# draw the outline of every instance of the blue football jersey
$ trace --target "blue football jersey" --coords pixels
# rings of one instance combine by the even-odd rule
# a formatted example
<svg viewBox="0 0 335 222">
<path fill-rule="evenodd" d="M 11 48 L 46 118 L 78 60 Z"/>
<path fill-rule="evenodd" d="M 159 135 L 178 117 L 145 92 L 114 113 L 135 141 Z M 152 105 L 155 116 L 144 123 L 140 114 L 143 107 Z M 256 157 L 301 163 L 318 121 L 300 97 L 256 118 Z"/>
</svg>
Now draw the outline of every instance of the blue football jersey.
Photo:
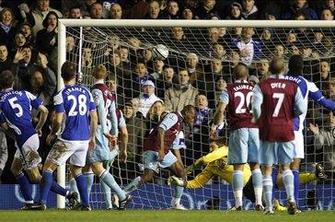
<svg viewBox="0 0 335 222">
<path fill-rule="evenodd" d="M 61 135 L 61 139 L 72 141 L 80 141 L 89 140 L 90 136 L 90 117 L 89 113 L 93 110 L 95 110 L 95 106 L 92 95 L 88 89 L 84 87 L 79 85 L 75 85 L 71 86 L 67 84 L 62 90 L 55 95 L 54 99 L 55 111 L 58 113 L 65 113 L 65 121 Z"/>
<path fill-rule="evenodd" d="M 32 120 L 31 112 L 32 108 L 38 109 L 42 102 L 42 101 L 30 93 L 26 91 L 16 91 L 11 89 L 7 91 L 3 91 L 0 97 L 0 109 L 2 113 L 2 121 L 6 121 L 11 129 L 15 132 L 16 141 L 19 147 L 23 145 L 29 137 L 36 133 L 36 131 L 33 125 Z"/>
</svg>

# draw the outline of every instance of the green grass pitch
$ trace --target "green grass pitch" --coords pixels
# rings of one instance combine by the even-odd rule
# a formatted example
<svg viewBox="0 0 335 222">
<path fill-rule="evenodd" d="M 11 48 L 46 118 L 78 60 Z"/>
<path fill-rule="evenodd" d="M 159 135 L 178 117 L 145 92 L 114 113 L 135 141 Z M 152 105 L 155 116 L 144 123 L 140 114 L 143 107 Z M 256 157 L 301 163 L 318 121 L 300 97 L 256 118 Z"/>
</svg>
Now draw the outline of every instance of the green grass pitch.
<svg viewBox="0 0 335 222">
<path fill-rule="evenodd" d="M 87 221 L 98 222 L 165 222 L 214 222 L 218 221 L 223 222 L 233 222 L 237 221 L 248 222 L 261 222 L 265 221 L 284 222 L 326 222 L 334 221 L 335 211 L 310 211 L 295 215 L 289 215 L 286 213 L 277 213 L 274 215 L 264 215 L 260 212 L 248 211 L 236 212 L 200 210 L 192 211 L 159 210 L 138 210 L 116 211 L 103 211 L 101 210 L 88 212 L 55 210 L 39 211 L 14 211 L 0 211 L 0 221 L 7 222 L 19 221 L 30 222 L 83 222 Z"/>
</svg>

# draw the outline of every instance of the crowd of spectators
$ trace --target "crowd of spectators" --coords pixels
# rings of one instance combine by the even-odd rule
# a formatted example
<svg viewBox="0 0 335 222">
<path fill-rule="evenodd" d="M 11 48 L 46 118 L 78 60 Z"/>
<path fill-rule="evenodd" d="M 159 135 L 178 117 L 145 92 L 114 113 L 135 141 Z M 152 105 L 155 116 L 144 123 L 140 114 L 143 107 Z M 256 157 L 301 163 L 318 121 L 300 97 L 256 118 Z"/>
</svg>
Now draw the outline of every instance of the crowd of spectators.
<svg viewBox="0 0 335 222">
<path fill-rule="evenodd" d="M 136 162 L 140 162 L 139 158 L 142 148 L 142 139 L 151 127 L 158 122 L 165 112 L 180 111 L 185 105 L 192 104 L 197 108 L 197 118 L 192 126 L 185 126 L 185 133 L 187 148 L 183 155 L 187 164 L 191 164 L 196 159 L 209 151 L 208 138 L 212 115 L 220 94 L 232 80 L 231 74 L 234 66 L 241 61 L 250 67 L 251 81 L 257 82 L 269 75 L 269 61 L 274 55 L 286 58 L 294 54 L 302 54 L 305 59 L 305 76 L 316 83 L 325 94 L 335 99 L 335 91 L 333 75 L 334 53 L 333 43 L 335 38 L 331 29 L 284 29 L 280 30 L 236 27 L 228 29 L 223 27 L 198 30 L 193 32 L 183 27 L 172 27 L 163 32 L 152 32 L 153 37 L 149 38 L 145 35 L 123 35 L 123 28 L 109 35 L 108 46 L 103 54 L 107 59 L 97 59 L 95 52 L 95 44 L 84 44 L 81 54 L 81 69 L 83 73 L 82 83 L 90 83 L 89 72 L 100 63 L 104 63 L 110 73 L 109 81 L 114 81 L 118 107 L 123 111 L 129 133 L 128 157 L 129 157 L 128 171 L 138 171 Z M 212 0 L 81 0 L 24 0 L 0 0 L 0 72 L 10 68 L 16 75 L 15 88 L 27 90 L 41 98 L 46 106 L 52 110 L 52 95 L 56 92 L 58 18 L 87 19 L 185 19 L 247 20 L 254 19 L 277 20 L 282 19 L 305 20 L 334 20 L 335 0 L 277 0 L 228 0 L 224 1 Z M 327 171 L 335 171 L 334 151 L 331 140 L 322 140 L 320 135 L 334 138 L 332 114 L 329 122 L 328 113 L 312 103 L 313 108 L 308 114 L 308 121 L 315 138 L 307 132 L 307 162 L 328 161 Z M 3 170 L 2 182 L 14 182 L 8 169 L 15 149 L 12 141 L 8 137 L 6 141 L 0 131 L 0 177 Z M 73 32 L 67 34 L 66 41 L 67 59 L 79 65 L 78 36 Z M 146 47 L 150 44 L 164 43 L 171 50 L 168 59 L 154 58 L 150 47 Z M 40 151 L 42 158 L 46 157 L 48 150 L 42 140 Z M 222 127 L 217 131 L 220 136 L 227 135 L 226 126 Z M 326 145 L 327 158 L 322 155 L 323 145 Z M 3 164 L 7 156 L 7 146 L 9 160 L 5 169 Z M 319 129 L 316 124 L 322 125 L 326 129 Z M 161 42 L 152 39 L 158 35 Z M 48 123 L 45 127 L 45 133 L 49 130 Z"/>
</svg>

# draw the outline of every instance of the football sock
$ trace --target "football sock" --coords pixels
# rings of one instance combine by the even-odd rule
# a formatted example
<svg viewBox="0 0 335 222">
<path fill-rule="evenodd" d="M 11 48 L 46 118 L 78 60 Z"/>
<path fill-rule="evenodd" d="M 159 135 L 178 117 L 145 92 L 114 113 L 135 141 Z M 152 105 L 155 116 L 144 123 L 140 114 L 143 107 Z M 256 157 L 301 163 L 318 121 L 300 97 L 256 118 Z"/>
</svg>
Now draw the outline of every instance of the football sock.
<svg viewBox="0 0 335 222">
<path fill-rule="evenodd" d="M 124 190 L 122 190 L 118 184 L 116 182 L 113 176 L 106 170 L 102 172 L 100 176 L 99 176 L 101 180 L 107 184 L 112 190 L 114 190 L 121 201 L 125 199 L 126 198 L 126 194 Z"/>
<path fill-rule="evenodd" d="M 299 178 L 300 180 L 299 175 L 299 170 L 292 170 L 293 175 L 294 179 L 293 178 L 294 184 L 294 195 L 296 202 L 297 203 L 298 203 L 299 193 L 300 183 Z M 283 179 L 284 181 L 284 177 L 283 175 Z"/>
<path fill-rule="evenodd" d="M 67 196 L 68 193 L 69 195 L 69 190 L 66 189 L 61 186 L 54 180 L 53 179 L 52 184 L 50 188 L 51 191 L 58 194 L 63 196 Z"/>
<path fill-rule="evenodd" d="M 264 175 L 263 178 L 263 189 L 265 201 L 266 207 L 269 210 L 273 210 L 272 198 L 272 194 L 273 184 L 272 178 L 273 177 Z"/>
<path fill-rule="evenodd" d="M 294 195 L 294 178 L 293 174 L 291 170 L 285 170 L 283 173 L 283 181 L 285 188 L 287 196 L 287 199 L 292 202 L 295 202 Z"/>
<path fill-rule="evenodd" d="M 242 202 L 243 188 L 243 182 L 244 184 L 243 177 L 243 172 L 239 170 L 235 170 L 233 173 L 233 179 L 232 183 L 233 187 L 233 191 L 235 199 L 235 207 L 237 207 L 242 206 Z"/>
<path fill-rule="evenodd" d="M 175 200 L 175 204 L 180 204 L 180 200 L 183 193 L 184 187 L 179 186 L 175 186 L 174 189 L 174 194 L 173 196 Z"/>
<path fill-rule="evenodd" d="M 101 181 L 100 180 L 102 190 L 104 195 L 106 207 L 106 209 L 110 209 L 112 208 L 111 193 L 111 189 L 105 182 Z"/>
<path fill-rule="evenodd" d="M 43 171 L 42 178 L 40 186 L 40 203 L 42 204 L 46 204 L 47 200 L 48 194 L 53 183 L 53 173 L 49 171 Z"/>
<path fill-rule="evenodd" d="M 70 192 L 73 193 L 74 192 L 79 193 L 77 186 L 77 184 L 75 178 L 71 178 L 70 182 L 69 180 Z M 80 202 L 80 199 L 79 200 Z"/>
<path fill-rule="evenodd" d="M 20 187 L 21 192 L 24 198 L 26 203 L 33 203 L 32 192 L 32 183 L 31 185 L 28 179 L 25 175 L 24 173 L 20 173 L 16 178 L 17 181 Z"/>
<path fill-rule="evenodd" d="M 90 199 L 90 195 L 92 187 L 94 180 L 94 173 L 92 172 L 86 172 L 88 173 L 84 173 L 83 175 L 86 179 L 87 185 L 87 190 L 88 196 Z"/>
<path fill-rule="evenodd" d="M 80 196 L 81 200 L 83 206 L 88 207 L 89 205 L 89 195 L 87 185 L 88 184 L 86 179 L 84 175 L 80 174 L 78 175 L 77 175 L 75 179 L 76 181 Z"/>
<path fill-rule="evenodd" d="M 142 185 L 141 181 L 141 177 L 139 176 L 137 177 L 124 188 L 125 192 L 130 193 L 137 189 Z"/>
<path fill-rule="evenodd" d="M 255 201 L 256 205 L 262 205 L 262 187 L 263 189 L 262 180 L 263 177 L 260 169 L 256 169 L 252 171 L 252 178 L 253 184 L 255 195 Z"/>
</svg>

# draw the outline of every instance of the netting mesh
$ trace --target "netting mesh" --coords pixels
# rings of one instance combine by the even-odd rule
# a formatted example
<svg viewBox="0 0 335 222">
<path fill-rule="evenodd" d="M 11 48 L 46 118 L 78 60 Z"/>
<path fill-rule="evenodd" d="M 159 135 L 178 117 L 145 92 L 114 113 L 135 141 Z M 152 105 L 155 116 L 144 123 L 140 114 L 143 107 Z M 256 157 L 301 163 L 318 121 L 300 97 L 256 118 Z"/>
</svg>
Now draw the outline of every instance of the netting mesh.
<svg viewBox="0 0 335 222">
<path fill-rule="evenodd" d="M 305 60 L 304 76 L 315 83 L 327 96 L 334 97 L 335 93 L 333 85 L 334 55 L 334 49 L 333 44 L 335 36 L 331 29 L 251 28 L 227 28 L 223 27 L 213 28 L 167 27 L 162 28 L 138 27 L 101 27 L 79 28 L 67 27 L 67 59 L 78 65 L 81 58 L 81 66 L 77 70 L 82 73 L 81 82 L 86 85 L 92 85 L 93 79 L 91 75 L 92 69 L 98 64 L 105 64 L 109 72 L 109 77 L 117 79 L 117 106 L 125 112 L 125 104 L 132 100 L 135 111 L 137 101 L 132 99 L 140 97 L 143 81 L 150 79 L 155 83 L 155 94 L 165 102 L 167 111 L 180 111 L 181 105 L 192 104 L 198 106 L 198 117 L 192 128 L 186 128 L 185 137 L 187 148 L 181 152 L 184 165 L 190 165 L 197 159 L 209 152 L 208 135 L 209 127 L 218 98 L 226 83 L 232 82 L 232 69 L 238 62 L 242 61 L 250 65 L 250 73 L 260 79 L 265 78 L 268 74 L 268 63 L 274 55 L 286 58 L 294 54 L 302 54 Z M 126 186 L 133 178 L 142 174 L 141 159 L 143 137 L 150 128 L 152 119 L 146 116 L 125 113 L 129 138 L 127 164 L 121 164 L 117 159 L 110 170 L 122 186 Z M 311 131 L 307 131 L 309 123 L 318 124 L 320 129 L 328 130 L 332 129 L 328 116 L 328 111 L 311 101 L 305 124 L 305 158 L 302 165 L 301 171 L 313 170 L 311 164 L 315 162 L 322 162 L 330 172 L 332 166 L 326 156 L 334 152 L 333 146 L 327 147 L 318 147 L 314 145 L 314 136 Z M 222 208 L 229 208 L 233 202 L 233 196 L 231 192 L 231 186 L 223 181 L 218 176 L 213 176 L 209 182 L 202 188 L 194 190 L 187 190 L 183 197 L 183 202 L 187 207 L 204 208 L 209 205 L 218 205 Z M 147 185 L 137 192 L 133 207 L 140 208 L 169 208 L 171 198 L 171 190 L 165 185 L 170 172 L 162 169 L 155 179 L 154 183 Z M 329 180 L 324 183 L 314 181 L 312 184 L 302 186 L 303 190 L 300 200 L 300 207 L 310 207 L 306 201 L 307 197 L 314 198 L 313 191 L 317 190 L 316 198 L 322 201 L 334 198 L 333 180 Z M 179 73 L 185 69 L 189 72 L 190 82 L 194 88 L 195 93 L 205 95 L 208 100 L 208 107 L 200 110 L 201 104 L 195 102 L 192 96 L 187 103 L 182 97 L 183 87 Z M 158 44 L 163 44 L 169 48 L 169 56 L 166 60 L 155 59 L 152 55 L 152 47 Z M 98 182 L 92 191 L 91 200 L 94 207 L 103 208 L 104 202 Z M 228 132 L 226 124 L 220 131 L 220 136 L 227 137 Z M 191 179 L 201 171 L 196 171 L 187 177 Z M 80 29 L 82 29 L 82 41 L 80 41 Z M 250 39 L 252 47 L 246 44 Z"/>
</svg>

